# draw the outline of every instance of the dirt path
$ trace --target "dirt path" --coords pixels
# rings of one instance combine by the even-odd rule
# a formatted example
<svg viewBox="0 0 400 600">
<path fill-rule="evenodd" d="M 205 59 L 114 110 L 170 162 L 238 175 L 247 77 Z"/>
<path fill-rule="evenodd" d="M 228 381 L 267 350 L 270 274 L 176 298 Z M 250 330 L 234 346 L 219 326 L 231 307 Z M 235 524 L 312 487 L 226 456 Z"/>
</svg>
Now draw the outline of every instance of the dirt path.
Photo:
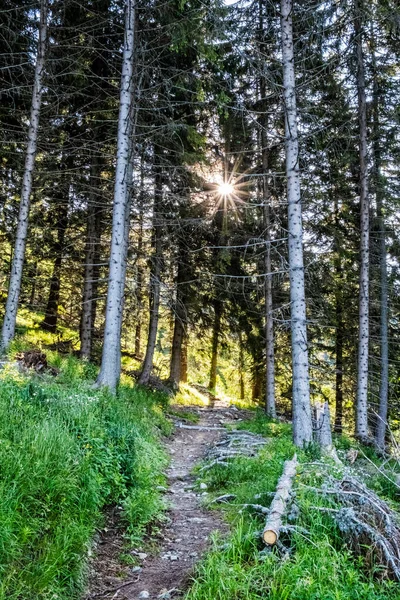
<svg viewBox="0 0 400 600">
<path fill-rule="evenodd" d="M 110 514 L 108 529 L 103 533 L 97 548 L 97 555 L 92 564 L 88 599 L 111 599 L 123 600 L 180 598 L 187 587 L 194 565 L 209 544 L 210 534 L 214 531 L 226 531 L 226 526 L 216 511 L 207 511 L 202 506 L 203 495 L 207 494 L 206 490 L 194 490 L 194 478 L 190 473 L 196 463 L 200 461 L 209 447 L 213 445 L 223 433 L 221 426 L 240 418 L 240 412 L 236 409 L 227 407 L 218 402 L 212 409 L 203 408 L 192 409 L 200 416 L 199 427 L 220 427 L 213 431 L 191 428 L 191 423 L 185 423 L 189 428 L 178 428 L 166 446 L 172 458 L 167 474 L 168 478 L 169 522 L 155 542 L 154 554 L 139 549 L 135 552 L 141 566 L 132 567 L 122 566 L 119 557 L 123 551 L 123 539 L 117 525 L 118 515 Z"/>
</svg>

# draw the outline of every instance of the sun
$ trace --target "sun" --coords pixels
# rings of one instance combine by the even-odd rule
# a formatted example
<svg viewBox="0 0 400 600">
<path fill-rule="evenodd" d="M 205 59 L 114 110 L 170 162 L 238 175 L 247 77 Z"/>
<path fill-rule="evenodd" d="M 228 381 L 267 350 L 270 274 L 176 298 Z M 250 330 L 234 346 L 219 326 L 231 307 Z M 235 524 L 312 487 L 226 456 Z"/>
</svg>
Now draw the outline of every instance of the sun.
<svg viewBox="0 0 400 600">
<path fill-rule="evenodd" d="M 223 182 L 218 184 L 218 192 L 220 195 L 225 197 L 233 194 L 235 190 L 234 186 L 231 183 L 227 182 Z"/>
</svg>

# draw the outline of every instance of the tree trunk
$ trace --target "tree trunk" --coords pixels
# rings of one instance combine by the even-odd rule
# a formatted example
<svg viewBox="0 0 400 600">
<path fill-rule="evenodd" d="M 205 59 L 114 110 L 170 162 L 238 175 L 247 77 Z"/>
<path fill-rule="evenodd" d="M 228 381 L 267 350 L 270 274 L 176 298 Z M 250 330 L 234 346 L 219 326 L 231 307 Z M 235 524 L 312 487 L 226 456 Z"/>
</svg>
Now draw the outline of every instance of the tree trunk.
<svg viewBox="0 0 400 600">
<path fill-rule="evenodd" d="M 315 405 L 315 431 L 316 435 L 315 436 L 317 441 L 323 449 L 330 449 L 333 447 L 330 420 L 330 411 L 328 402 L 321 403 L 317 402 Z"/>
<path fill-rule="evenodd" d="M 360 190 L 360 267 L 359 290 L 359 325 L 358 358 L 357 396 L 356 419 L 356 437 L 365 441 L 368 437 L 368 419 L 367 415 L 368 401 L 368 361 L 369 339 L 369 209 L 367 159 L 367 117 L 364 61 L 362 45 L 363 40 L 362 27 L 362 15 L 363 9 L 362 0 L 355 0 L 354 4 L 355 10 L 355 32 L 357 55 L 357 76 L 358 98 L 359 133 Z"/>
<path fill-rule="evenodd" d="M 184 333 L 184 325 L 181 318 L 176 314 L 174 324 L 174 328 L 171 352 L 170 370 L 169 381 L 174 385 L 172 386 L 178 387 L 181 380 L 181 368 L 182 352 L 182 348 Z"/>
<path fill-rule="evenodd" d="M 135 355 L 137 359 L 141 359 L 141 344 L 142 322 L 142 316 L 144 305 L 143 291 L 144 275 L 144 270 L 142 262 L 143 258 L 143 203 L 141 201 L 139 219 L 139 234 L 137 252 L 137 271 L 136 294 L 137 304 L 135 334 Z M 144 172 L 144 168 L 142 164 L 142 176 Z M 143 175 L 142 177 L 142 193 L 143 191 Z"/>
<path fill-rule="evenodd" d="M 123 300 L 125 281 L 127 247 L 128 241 L 126 223 L 130 210 L 129 175 L 131 171 L 133 126 L 133 94 L 135 12 L 133 0 L 125 0 L 125 33 L 120 95 L 117 147 L 116 172 L 115 179 L 110 264 L 103 349 L 101 367 L 97 382 L 98 386 L 107 386 L 111 391 L 115 391 L 119 382 L 121 365 L 121 335 Z"/>
<path fill-rule="evenodd" d="M 6 306 L 2 329 L 0 348 L 3 351 L 7 349 L 15 334 L 16 321 L 21 285 L 29 220 L 30 202 L 32 183 L 36 154 L 42 93 L 47 35 L 48 0 L 41 0 L 39 34 L 31 109 L 27 146 L 17 228 Z"/>
<path fill-rule="evenodd" d="M 244 400 L 245 399 L 245 395 L 244 372 L 244 346 L 242 332 L 239 332 L 239 378 L 240 396 L 240 400 Z"/>
<path fill-rule="evenodd" d="M 63 198 L 59 198 L 59 203 L 57 214 L 57 239 L 54 247 L 55 257 L 51 279 L 48 300 L 43 321 L 42 320 L 41 326 L 44 330 L 52 332 L 56 331 L 58 320 L 58 309 L 60 294 L 61 276 L 61 272 L 63 257 L 65 242 L 65 236 L 68 224 L 68 202 Z M 63 191 L 63 187 L 61 184 L 61 194 Z M 62 172 L 59 177 L 63 177 Z"/>
<path fill-rule="evenodd" d="M 155 195 L 153 220 L 154 236 L 154 253 L 152 261 L 152 266 L 150 274 L 150 314 L 147 345 L 146 352 L 141 373 L 137 382 L 141 385 L 147 385 L 151 375 L 156 344 L 159 318 L 161 282 L 162 262 L 162 229 L 161 220 L 162 186 L 162 174 L 157 170 L 155 178 Z"/>
<path fill-rule="evenodd" d="M 218 356 L 219 342 L 221 330 L 222 310 L 222 302 L 217 299 L 214 302 L 214 320 L 212 342 L 212 351 L 210 372 L 209 387 L 209 391 L 214 395 L 216 391 L 217 375 L 217 368 Z"/>
<path fill-rule="evenodd" d="M 335 345 L 336 363 L 335 367 L 336 375 L 335 398 L 335 419 L 334 428 L 335 432 L 341 434 L 343 430 L 343 370 L 344 366 L 343 361 L 343 347 L 344 339 L 343 308 L 341 304 L 341 299 L 336 298 L 336 334 Z"/>
<path fill-rule="evenodd" d="M 262 397 L 262 393 L 264 374 L 261 370 L 259 365 L 257 360 L 257 362 L 254 366 L 253 376 L 252 397 L 253 402 L 261 401 Z"/>
<path fill-rule="evenodd" d="M 101 172 L 101 164 L 97 157 L 93 158 L 91 179 L 90 183 L 91 195 L 88 206 L 87 231 L 84 276 L 84 282 L 82 308 L 80 335 L 81 346 L 80 351 L 80 357 L 90 359 L 92 352 L 92 337 L 94 325 L 95 311 L 95 296 L 97 289 L 96 283 L 98 276 L 99 251 L 101 235 L 100 220 L 100 212 L 98 206 L 98 200 L 97 196 L 99 188 L 99 180 Z"/>
<path fill-rule="evenodd" d="M 185 248 L 186 240 L 179 238 L 179 249 L 177 259 L 176 298 L 174 316 L 174 325 L 172 345 L 171 350 L 170 373 L 169 380 L 175 386 L 179 386 L 182 374 L 182 347 L 185 335 L 185 331 L 187 324 L 187 309 L 186 305 L 187 297 L 187 292 L 186 285 L 189 278 L 188 267 L 188 257 Z"/>
<path fill-rule="evenodd" d="M 184 332 L 183 340 L 181 348 L 181 382 L 183 383 L 187 383 L 188 379 L 188 331 Z"/>
<path fill-rule="evenodd" d="M 335 370 L 336 374 L 335 397 L 335 413 L 334 432 L 341 434 L 343 430 L 343 371 L 344 367 L 343 358 L 344 334 L 344 330 L 343 313 L 344 309 L 343 302 L 343 270 L 341 256 L 341 249 L 337 235 L 335 241 L 335 258 L 334 262 L 335 270 L 335 309 L 336 313 L 335 352 Z M 335 198 L 334 212 L 335 214 L 335 226 L 337 231 L 339 226 L 339 206 L 337 198 Z"/>
<path fill-rule="evenodd" d="M 268 119 L 266 101 L 267 94 L 265 76 L 260 76 L 260 92 L 261 100 L 264 105 L 265 114 L 263 115 L 260 139 L 261 141 L 261 149 L 263 176 L 262 180 L 263 192 L 263 221 L 265 245 L 264 263 L 265 273 L 264 293 L 265 299 L 265 336 L 266 368 L 265 409 L 267 414 L 271 417 L 276 418 L 275 385 L 275 372 L 274 339 L 272 283 L 271 248 L 271 239 L 270 198 L 268 171 L 268 141 L 267 137 L 268 123 Z M 260 52 L 263 52 L 264 19 L 263 18 L 263 2 L 259 1 L 259 8 Z"/>
<path fill-rule="evenodd" d="M 275 387 L 275 369 L 274 346 L 273 308 L 272 287 L 271 245 L 270 226 L 270 208 L 269 204 L 270 200 L 268 178 L 267 174 L 268 164 L 265 129 L 263 127 L 262 144 L 263 170 L 264 174 L 263 181 L 263 192 L 264 196 L 263 203 L 263 220 L 265 245 L 264 264 L 266 274 L 264 287 L 265 299 L 265 329 L 266 351 L 266 380 L 265 409 L 267 414 L 271 417 L 276 418 Z"/>
<path fill-rule="evenodd" d="M 281 0 L 282 55 L 283 59 L 283 78 L 285 113 L 285 138 L 288 205 L 289 252 L 292 356 L 293 382 L 293 437 L 295 445 L 302 446 L 312 441 L 312 426 L 309 385 L 309 371 L 305 293 L 304 276 L 302 214 L 299 169 L 299 149 L 297 129 L 297 115 L 295 83 L 292 13 L 293 7 L 292 0 Z"/>
<path fill-rule="evenodd" d="M 381 168 L 380 130 L 379 107 L 380 97 L 374 39 L 372 43 L 373 85 L 373 104 L 372 109 L 373 115 L 373 164 L 374 182 L 377 211 L 379 238 L 380 288 L 380 371 L 379 394 L 379 405 L 378 418 L 375 430 L 375 441 L 378 448 L 384 451 L 388 412 L 389 363 L 388 338 L 388 284 L 387 265 L 386 232 L 383 199 L 383 186 Z"/>
<path fill-rule="evenodd" d="M 35 260 L 32 268 L 31 277 L 31 282 L 32 284 L 30 296 L 29 300 L 29 304 L 31 308 L 33 307 L 35 303 L 36 289 L 37 280 L 39 268 L 38 270 L 38 260 Z"/>
</svg>

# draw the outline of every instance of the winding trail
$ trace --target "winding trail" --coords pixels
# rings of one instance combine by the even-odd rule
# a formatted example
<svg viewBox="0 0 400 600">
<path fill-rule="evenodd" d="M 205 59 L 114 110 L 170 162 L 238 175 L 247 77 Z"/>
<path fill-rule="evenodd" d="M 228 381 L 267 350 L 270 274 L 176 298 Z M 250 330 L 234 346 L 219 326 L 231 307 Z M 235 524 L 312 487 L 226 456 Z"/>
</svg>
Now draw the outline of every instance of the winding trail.
<svg viewBox="0 0 400 600">
<path fill-rule="evenodd" d="M 114 512 L 110 513 L 108 526 L 102 534 L 97 545 L 96 555 L 92 562 L 88 593 L 85 599 L 123 600 L 156 599 L 165 600 L 181 598 L 188 586 L 194 565 L 208 547 L 211 533 L 218 530 L 223 533 L 228 530 L 218 511 L 208 511 L 202 505 L 203 496 L 207 494 L 206 490 L 194 490 L 195 478 L 190 474 L 193 468 L 204 456 L 207 451 L 223 434 L 222 426 L 239 419 L 244 413 L 217 400 L 211 408 L 189 408 L 200 416 L 200 421 L 192 428 L 190 423 L 183 428 L 177 427 L 174 434 L 166 443 L 166 447 L 171 457 L 171 462 L 167 472 L 168 482 L 167 493 L 170 507 L 167 513 L 169 520 L 155 540 L 149 540 L 154 547 L 154 552 L 138 549 L 130 552 L 138 559 L 140 565 L 132 568 L 121 564 L 120 556 L 124 550 L 124 543 L 118 524 L 118 514 Z"/>
</svg>

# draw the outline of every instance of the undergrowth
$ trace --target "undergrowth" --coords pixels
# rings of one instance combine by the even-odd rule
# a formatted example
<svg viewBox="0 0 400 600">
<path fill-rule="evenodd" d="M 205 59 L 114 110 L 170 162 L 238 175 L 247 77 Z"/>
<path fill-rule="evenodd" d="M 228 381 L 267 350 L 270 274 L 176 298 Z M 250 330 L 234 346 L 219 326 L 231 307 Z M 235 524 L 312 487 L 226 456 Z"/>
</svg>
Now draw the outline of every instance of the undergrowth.
<svg viewBox="0 0 400 600">
<path fill-rule="evenodd" d="M 0 377 L 0 600 L 49 600 L 78 598 L 84 584 L 88 552 L 96 530 L 102 521 L 102 509 L 110 505 L 121 506 L 128 537 L 135 541 L 142 536 L 147 526 L 161 514 L 163 504 L 157 486 L 165 483 L 163 473 L 167 460 L 159 440 L 160 433 L 169 434 L 171 426 L 163 414 L 164 397 L 141 389 L 132 389 L 128 383 L 122 385 L 117 399 L 104 391 L 93 390 L 90 382 L 94 375 L 93 367 L 72 357 L 62 358 L 55 353 L 48 353 L 52 363 L 61 370 L 57 377 L 24 376 L 14 371 L 2 370 Z"/>
<path fill-rule="evenodd" d="M 253 420 L 241 423 L 239 427 L 264 435 L 271 440 L 255 458 L 240 457 L 231 461 L 227 467 L 217 466 L 199 473 L 201 480 L 205 482 L 212 498 L 224 494 L 234 494 L 235 498 L 227 505 L 219 505 L 232 525 L 232 533 L 226 542 L 216 537 L 212 550 L 199 565 L 186 600 L 279 600 L 394 600 L 400 597 L 399 585 L 393 581 L 379 580 L 379 568 L 373 565 L 366 565 L 363 558 L 352 556 L 332 517 L 318 508 L 335 506 L 333 498 L 314 492 L 327 476 L 340 477 L 340 470 L 328 459 L 320 459 L 312 464 L 311 451 L 297 453 L 301 463 L 295 482 L 295 499 L 289 514 L 289 523 L 297 528 L 281 536 L 281 542 L 288 552 L 266 552 L 261 539 L 264 517 L 242 506 L 245 504 L 259 504 L 269 506 L 285 461 L 293 456 L 295 449 L 292 444 L 290 425 L 273 421 L 258 412 Z M 216 503 L 209 502 L 210 507 L 217 507 Z"/>
</svg>

